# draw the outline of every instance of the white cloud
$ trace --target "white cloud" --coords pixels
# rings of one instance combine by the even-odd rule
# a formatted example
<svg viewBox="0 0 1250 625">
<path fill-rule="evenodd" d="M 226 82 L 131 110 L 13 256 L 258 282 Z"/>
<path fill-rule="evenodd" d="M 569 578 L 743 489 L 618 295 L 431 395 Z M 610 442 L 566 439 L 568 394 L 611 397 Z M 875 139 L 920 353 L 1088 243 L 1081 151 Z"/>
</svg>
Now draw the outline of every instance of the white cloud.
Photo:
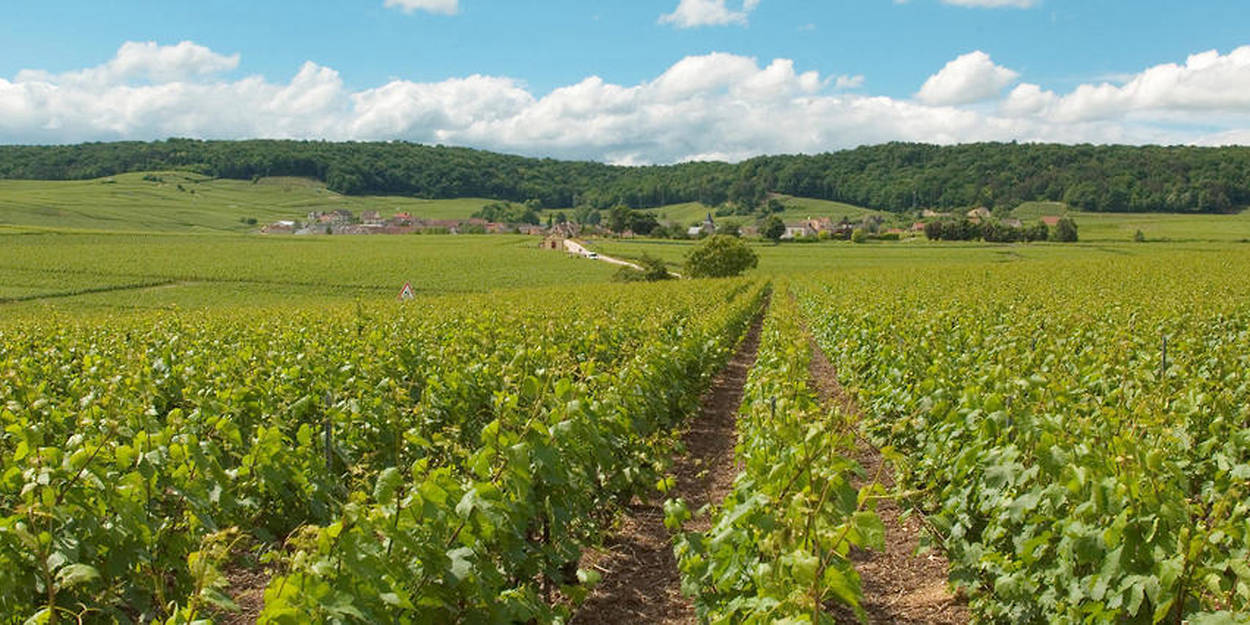
<svg viewBox="0 0 1250 625">
<path fill-rule="evenodd" d="M 126 42 L 121 46 L 113 59 L 103 65 L 78 71 L 55 75 L 39 70 L 24 70 L 18 74 L 17 81 L 37 81 L 80 84 L 85 83 L 105 84 L 137 80 L 146 80 L 154 83 L 182 81 L 208 77 L 235 69 L 241 60 L 238 54 L 226 56 L 214 52 L 206 47 L 187 41 L 168 46 L 161 46 L 154 42 L 144 42 Z"/>
<path fill-rule="evenodd" d="M 384 6 L 388 8 L 398 8 L 406 13 L 412 13 L 416 11 L 423 11 L 440 14 L 451 15 L 458 13 L 458 0 L 385 0 Z"/>
<path fill-rule="evenodd" d="M 653 79 L 628 86 L 592 76 L 542 95 L 510 77 L 473 75 L 432 82 L 397 80 L 363 90 L 349 89 L 335 69 L 308 62 L 286 82 L 255 76 L 228 78 L 240 60 L 187 42 L 173 46 L 128 43 L 105 65 L 62 74 L 25 70 L 12 80 L 0 79 L 0 143 L 58 143 L 179 136 L 205 138 L 298 138 L 340 140 L 405 140 L 468 146 L 515 153 L 627 163 L 648 163 L 710 158 L 735 160 L 766 153 L 817 152 L 895 140 L 946 143 L 991 140 L 1196 144 L 1250 143 L 1250 46 L 1228 53 L 1206 52 L 1179 63 L 1147 68 L 1119 85 L 1089 84 L 1061 94 L 1024 81 L 1003 97 L 992 99 L 1016 74 L 983 60 L 956 62 L 932 98 L 900 99 L 845 91 L 864 86 L 864 77 L 802 71 L 788 58 L 762 63 L 750 57 L 719 53 L 683 58 Z M 982 76 L 982 81 L 955 80 L 954 76 Z"/>
<path fill-rule="evenodd" d="M 680 28 L 690 28 L 704 26 L 747 25 L 749 14 L 756 9 L 761 0 L 744 0 L 740 10 L 732 10 L 727 5 L 727 0 L 681 0 L 673 13 L 660 15 L 659 22 L 663 24 L 672 24 Z"/>
<path fill-rule="evenodd" d="M 1020 76 L 1017 72 L 994 64 L 989 55 L 979 50 L 961 56 L 949 62 L 939 72 L 928 79 L 917 94 L 918 99 L 927 104 L 936 105 L 962 105 L 993 98 L 999 95 L 1003 88 L 1015 81 Z"/>
<path fill-rule="evenodd" d="M 957 6 L 976 8 L 1030 8 L 1039 4 L 1041 0 L 942 0 L 945 4 Z"/>
<path fill-rule="evenodd" d="M 1128 112 L 1172 111 L 1194 113 L 1217 112 L 1250 114 L 1250 46 L 1242 46 L 1223 56 L 1213 50 L 1189 56 L 1184 66 L 1170 63 L 1155 66 L 1129 78 L 1120 85 L 1110 84 L 1082 85 L 1056 103 L 1056 114 L 1066 119 L 1081 120 L 1114 118 Z"/>
<path fill-rule="evenodd" d="M 854 89 L 862 87 L 865 83 L 865 77 L 862 75 L 841 75 L 836 78 L 835 83 L 835 87 L 838 89 Z"/>
</svg>

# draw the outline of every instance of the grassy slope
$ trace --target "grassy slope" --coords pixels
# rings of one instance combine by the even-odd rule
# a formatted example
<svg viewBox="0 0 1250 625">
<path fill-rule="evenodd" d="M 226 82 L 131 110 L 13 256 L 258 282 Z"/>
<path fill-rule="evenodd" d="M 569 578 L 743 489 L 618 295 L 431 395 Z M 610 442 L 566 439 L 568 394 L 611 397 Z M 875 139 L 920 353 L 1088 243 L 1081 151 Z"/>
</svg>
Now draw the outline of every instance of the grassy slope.
<svg viewBox="0 0 1250 625">
<path fill-rule="evenodd" d="M 1082 240 L 1093 241 L 1132 241 L 1137 231 L 1141 230 L 1148 240 L 1189 242 L 1196 241 L 1238 241 L 1250 239 L 1250 211 L 1227 215 L 1156 213 L 1096 213 L 1077 211 L 1060 202 L 1025 202 L 1011 213 L 1024 221 L 1033 221 L 1045 215 L 1069 215 L 1076 221 Z"/>
<path fill-rule="evenodd" d="M 831 217 L 838 219 L 845 217 L 851 220 L 857 220 L 866 215 L 883 214 L 882 212 L 833 201 L 779 195 L 778 198 L 787 205 L 787 209 L 779 215 L 786 221 L 804 219 L 810 217 Z M 683 225 L 690 225 L 703 220 L 709 212 L 713 214 L 715 220 L 727 220 L 750 221 L 751 217 L 739 216 L 715 217 L 715 208 L 696 202 L 691 202 L 664 206 L 648 210 L 656 215 L 662 221 L 674 222 Z"/>
<path fill-rule="evenodd" d="M 154 172 L 163 182 L 144 181 L 144 173 L 125 174 L 103 179 L 83 181 L 46 181 L 0 180 L 0 224 L 27 226 L 125 231 L 202 232 L 248 232 L 259 227 L 241 223 L 240 218 L 255 218 L 261 224 L 282 219 L 303 219 L 309 211 L 325 211 L 343 208 L 354 211 L 377 210 L 386 216 L 402 211 L 428 218 L 466 218 L 492 200 L 473 198 L 445 200 L 425 200 L 403 197 L 343 196 L 328 190 L 320 182 L 297 178 L 265 178 L 257 182 L 213 179 L 181 172 Z"/>
</svg>

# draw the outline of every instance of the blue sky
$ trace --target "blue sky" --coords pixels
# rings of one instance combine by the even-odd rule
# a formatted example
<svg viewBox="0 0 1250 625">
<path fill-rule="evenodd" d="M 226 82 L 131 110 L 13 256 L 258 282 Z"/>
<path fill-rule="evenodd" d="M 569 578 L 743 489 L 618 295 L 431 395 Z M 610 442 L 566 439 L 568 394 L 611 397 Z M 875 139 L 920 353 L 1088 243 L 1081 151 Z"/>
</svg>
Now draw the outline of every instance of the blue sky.
<svg viewBox="0 0 1250 625">
<path fill-rule="evenodd" d="M 772 151 L 819 151 L 895 139 L 951 142 L 992 139 L 1118 142 L 1247 143 L 1250 105 L 1232 91 L 1250 89 L 1239 81 L 1250 76 L 1250 3 L 1208 0 L 1180 3 L 1157 0 L 745 0 L 663 0 L 596 2 L 585 0 L 309 0 L 298 4 L 260 1 L 204 0 L 195 3 L 66 1 L 27 4 L 0 23 L 0 143 L 47 143 L 169 136 L 399 139 L 453 143 L 524 153 L 627 162 L 663 162 L 693 158 L 737 158 Z M 795 119 L 780 139 L 765 136 L 777 116 Z M 256 107 L 256 119 L 212 109 L 214 105 Z M 737 117 L 721 119 L 702 107 L 737 108 Z M 761 81 L 778 93 L 769 96 L 743 86 Z M 688 137 L 664 137 L 688 125 Z"/>
</svg>

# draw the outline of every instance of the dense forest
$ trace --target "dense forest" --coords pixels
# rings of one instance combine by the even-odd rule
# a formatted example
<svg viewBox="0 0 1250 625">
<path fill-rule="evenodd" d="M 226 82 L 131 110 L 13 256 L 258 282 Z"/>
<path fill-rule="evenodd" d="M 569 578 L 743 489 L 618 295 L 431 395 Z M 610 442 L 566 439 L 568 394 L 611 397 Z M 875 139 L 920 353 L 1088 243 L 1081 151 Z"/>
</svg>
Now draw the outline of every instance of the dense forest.
<svg viewBox="0 0 1250 625">
<path fill-rule="evenodd" d="M 894 143 L 816 155 L 765 156 L 735 164 L 708 162 L 636 167 L 513 156 L 472 149 L 395 142 L 347 143 L 268 140 L 212 141 L 173 139 L 167 141 L 100 143 L 60 146 L 0 146 L 0 178 L 65 180 L 97 178 L 127 172 L 172 169 L 189 170 L 220 178 L 247 179 L 277 175 L 313 177 L 343 194 L 395 194 L 429 198 L 480 196 L 520 202 L 535 200 L 543 207 L 588 206 L 601 209 L 620 204 L 639 209 L 695 200 L 714 206 L 728 201 L 752 210 L 773 193 L 825 199 L 896 212 L 917 208 L 1012 207 L 1024 201 L 1062 201 L 1088 211 L 1175 212 L 1226 212 L 1250 205 L 1250 148 L 1148 147 L 998 143 L 946 146 Z"/>
</svg>

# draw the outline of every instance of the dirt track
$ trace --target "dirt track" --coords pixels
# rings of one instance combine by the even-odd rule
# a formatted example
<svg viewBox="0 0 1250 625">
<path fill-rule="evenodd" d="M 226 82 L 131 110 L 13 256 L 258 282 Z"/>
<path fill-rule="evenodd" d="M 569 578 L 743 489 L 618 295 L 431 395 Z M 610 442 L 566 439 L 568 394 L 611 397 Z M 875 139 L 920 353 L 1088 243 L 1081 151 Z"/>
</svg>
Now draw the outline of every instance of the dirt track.
<svg viewBox="0 0 1250 625">
<path fill-rule="evenodd" d="M 948 562 L 939 552 L 931 551 L 923 555 L 915 555 L 922 529 L 920 521 L 914 516 L 902 518 L 902 510 L 894 499 L 879 500 L 876 512 L 886 527 L 886 548 L 884 552 L 855 551 L 851 556 L 861 577 L 865 608 L 871 624 L 934 625 L 965 625 L 971 619 L 967 607 L 949 592 L 947 582 Z M 828 405 L 835 405 L 847 415 L 862 416 L 852 397 L 839 384 L 835 371 L 824 354 L 812 341 L 811 375 L 820 398 Z M 882 475 L 881 480 L 887 491 L 894 489 L 893 469 L 881 466 L 884 460 L 877 449 L 861 438 L 858 443 L 855 458 L 863 467 L 868 476 Z M 839 622 L 854 623 L 853 615 L 840 614 Z"/>
<path fill-rule="evenodd" d="M 680 593 L 680 581 L 669 531 L 663 524 L 662 498 L 656 496 L 653 500 L 632 506 L 619 531 L 607 543 L 605 552 L 587 554 L 581 565 L 595 567 L 603 574 L 603 580 L 572 620 L 572 625 L 662 624 L 667 625 L 692 625 L 697 622 L 691 601 Z M 736 444 L 736 419 L 747 375 L 756 360 L 763 318 L 755 320 L 735 355 L 703 398 L 700 414 L 683 438 L 688 453 L 676 459 L 673 471 L 677 479 L 676 496 L 682 497 L 693 511 L 711 501 L 720 501 L 728 494 L 737 471 L 734 465 L 734 448 Z M 689 531 L 708 530 L 708 519 L 696 519 L 688 524 Z"/>
</svg>

